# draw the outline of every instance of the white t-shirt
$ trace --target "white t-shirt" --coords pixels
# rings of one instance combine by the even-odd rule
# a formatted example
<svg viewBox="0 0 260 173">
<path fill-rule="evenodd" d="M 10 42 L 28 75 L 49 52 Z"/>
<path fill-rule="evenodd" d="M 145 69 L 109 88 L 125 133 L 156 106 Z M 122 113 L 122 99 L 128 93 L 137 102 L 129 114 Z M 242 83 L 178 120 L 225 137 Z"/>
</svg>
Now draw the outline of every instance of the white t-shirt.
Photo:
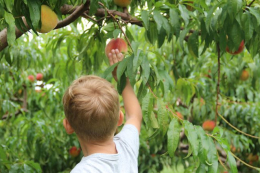
<svg viewBox="0 0 260 173">
<path fill-rule="evenodd" d="M 138 173 L 138 162 L 139 140 L 139 133 L 136 127 L 130 124 L 126 124 L 123 128 L 113 139 L 118 153 L 116 154 L 108 154 L 98 153 L 85 157 L 83 157 L 81 161 L 75 166 L 71 172 L 72 173 Z"/>
</svg>

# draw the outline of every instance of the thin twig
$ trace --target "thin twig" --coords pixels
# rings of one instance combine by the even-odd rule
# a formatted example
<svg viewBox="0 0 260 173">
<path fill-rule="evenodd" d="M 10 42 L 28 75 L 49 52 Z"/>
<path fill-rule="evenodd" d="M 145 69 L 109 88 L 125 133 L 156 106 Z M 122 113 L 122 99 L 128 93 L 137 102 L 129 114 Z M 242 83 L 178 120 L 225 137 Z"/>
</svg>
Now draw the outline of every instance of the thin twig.
<svg viewBox="0 0 260 173">
<path fill-rule="evenodd" d="M 246 7 L 249 7 L 253 4 L 255 0 L 250 1 L 252 2 Z"/>
<path fill-rule="evenodd" d="M 218 113 L 218 114 L 221 118 L 223 120 L 231 127 L 237 131 L 245 135 L 256 139 L 260 139 L 260 137 L 254 136 L 246 133 L 240 130 L 228 122 L 223 116 Z"/>
<path fill-rule="evenodd" d="M 216 102 L 215 117 L 215 123 L 217 124 L 218 111 L 218 107 L 219 103 L 218 104 L 219 99 L 220 89 L 219 90 L 220 82 L 220 70 L 221 66 L 220 61 L 220 50 L 219 43 L 217 43 L 217 47 L 218 59 L 218 76 L 217 87 L 216 91 L 217 89 Z"/>
<path fill-rule="evenodd" d="M 260 168 L 252 166 L 253 165 L 250 165 L 242 160 L 234 154 L 231 152 L 231 153 L 233 156 L 234 157 L 245 165 L 253 169 L 255 169 L 259 171 L 260 169 Z"/>
<path fill-rule="evenodd" d="M 122 28 L 122 27 L 119 22 L 114 16 L 114 15 L 110 13 L 108 9 L 104 6 L 104 4 L 103 5 L 100 1 L 99 4 L 103 7 L 105 7 L 104 8 L 108 14 L 112 17 L 114 21 L 116 21 L 118 25 L 126 40 L 128 44 L 132 51 L 133 52 L 134 52 L 129 40 Z"/>
</svg>

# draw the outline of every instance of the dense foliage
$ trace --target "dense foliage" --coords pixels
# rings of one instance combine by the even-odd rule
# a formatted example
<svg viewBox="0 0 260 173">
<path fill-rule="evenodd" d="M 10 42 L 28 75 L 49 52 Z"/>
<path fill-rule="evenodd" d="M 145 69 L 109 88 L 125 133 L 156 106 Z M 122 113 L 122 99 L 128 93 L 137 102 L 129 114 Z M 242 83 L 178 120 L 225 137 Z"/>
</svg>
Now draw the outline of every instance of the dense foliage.
<svg viewBox="0 0 260 173">
<path fill-rule="evenodd" d="M 257 158 L 259 154 L 260 118 L 260 56 L 260 1 L 224 0 L 217 1 L 207 0 L 181 1 L 177 0 L 133 0 L 127 9 L 119 7 L 110 0 L 40 0 L 0 0 L 0 78 L 0 137 L 0 172 L 69 172 L 81 158 L 83 154 L 73 157 L 68 153 L 72 146 L 80 147 L 75 135 L 67 135 L 62 125 L 64 114 L 61 100 L 66 87 L 80 75 L 91 74 L 102 76 L 116 85 L 120 94 L 127 76 L 131 81 L 142 107 L 143 113 L 143 124 L 140 139 L 139 164 L 139 172 L 186 172 L 250 172 L 256 172 L 260 164 Z M 110 67 L 105 54 L 105 47 L 110 38 L 124 37 L 130 44 L 125 59 L 119 63 L 117 71 L 118 83 L 113 80 L 111 73 L 114 66 Z M 60 20 L 56 29 L 46 34 L 36 32 L 41 26 L 41 4 L 47 5 L 55 11 Z M 212 132 L 203 130 L 202 125 L 205 120 L 215 121 L 217 125 Z M 30 81 L 27 76 L 31 75 L 35 77 L 38 72 L 43 74 L 43 81 Z M 240 54 L 233 55 L 227 52 L 227 46 L 232 53 L 237 50 L 243 40 L 245 47 Z M 15 28 L 20 29 L 21 37 L 16 40 Z M 22 16 L 26 17 L 27 25 L 22 21 Z M 182 114 L 184 120 L 177 116 L 178 113 Z M 4 48 L 4 43 L 9 43 L 8 47 Z M 69 26 L 61 25 L 65 21 Z M 7 35 L 7 40 L 2 39 Z"/>
</svg>

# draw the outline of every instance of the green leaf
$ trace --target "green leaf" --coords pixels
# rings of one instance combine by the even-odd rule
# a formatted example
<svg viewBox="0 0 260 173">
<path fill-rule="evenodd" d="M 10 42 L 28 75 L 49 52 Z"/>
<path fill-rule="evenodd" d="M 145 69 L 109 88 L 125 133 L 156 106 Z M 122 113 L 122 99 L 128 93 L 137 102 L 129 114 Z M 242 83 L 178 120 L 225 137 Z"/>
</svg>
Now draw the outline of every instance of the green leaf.
<svg viewBox="0 0 260 173">
<path fill-rule="evenodd" d="M 126 70 L 127 76 L 128 77 L 130 82 L 132 86 L 135 84 L 135 78 L 136 74 L 135 76 L 135 71 L 133 71 L 133 64 L 134 54 L 132 54 L 129 58 L 128 56 L 129 59 L 127 67 L 127 72 Z"/>
<path fill-rule="evenodd" d="M 198 136 L 200 140 L 200 146 L 201 144 L 199 155 L 201 156 L 200 159 L 201 157 L 200 161 L 204 163 L 205 163 L 206 160 L 207 162 L 207 156 L 209 149 L 209 142 L 208 137 L 205 132 L 202 128 L 201 126 L 196 126 L 196 131 L 197 129 Z"/>
<path fill-rule="evenodd" d="M 0 163 L 7 161 L 7 156 L 1 144 L 0 146 Z"/>
<path fill-rule="evenodd" d="M 119 29 L 115 29 L 113 32 L 113 34 L 114 38 L 118 38 L 118 36 L 121 32 L 121 30 Z"/>
<path fill-rule="evenodd" d="M 211 28 L 211 20 L 213 16 L 213 14 L 217 8 L 221 6 L 222 3 L 223 5 L 224 1 L 221 1 L 219 2 L 213 6 L 211 8 L 207 15 L 205 25 L 206 23 L 206 28 L 209 33 L 209 29 Z"/>
<path fill-rule="evenodd" d="M 157 41 L 158 45 L 158 48 L 162 48 L 160 47 L 162 46 L 164 42 L 166 37 L 166 33 L 164 28 L 162 27 L 160 31 L 158 33 L 158 43 Z"/>
<path fill-rule="evenodd" d="M 198 53 L 199 44 L 198 46 L 199 43 L 198 38 L 198 31 L 196 31 L 192 33 L 193 34 L 189 36 L 188 43 L 188 48 L 192 56 L 193 55 L 194 57 L 198 57 L 199 54 Z"/>
<path fill-rule="evenodd" d="M 98 0 L 90 0 L 90 5 L 89 14 L 90 16 L 94 15 L 99 7 L 98 1 L 99 2 Z"/>
<path fill-rule="evenodd" d="M 107 78 L 112 72 L 118 64 L 119 63 L 117 63 L 113 64 L 113 65 L 108 67 L 101 76 L 102 78 L 107 79 Z"/>
<path fill-rule="evenodd" d="M 157 120 L 153 111 L 152 111 L 149 117 L 150 119 L 152 128 L 154 128 L 158 129 L 159 127 L 158 121 Z M 152 97 L 151 99 L 153 99 Z M 152 107 L 152 109 L 153 109 L 153 108 Z"/>
<path fill-rule="evenodd" d="M 208 162 L 209 168 L 208 172 L 211 173 L 217 173 L 218 169 L 218 159 L 216 147 L 213 140 L 211 139 L 213 138 L 208 138 L 209 140 L 209 148 L 210 148 L 208 152 Z"/>
<path fill-rule="evenodd" d="M 119 94 L 121 95 L 126 85 L 126 76 L 124 72 L 122 76 L 121 74 L 121 77 L 117 79 L 121 79 L 117 82 L 117 89 Z"/>
<path fill-rule="evenodd" d="M 13 11 L 14 1 L 15 0 L 5 0 L 4 2 L 6 7 L 9 13 L 10 12 L 11 13 Z"/>
<path fill-rule="evenodd" d="M 125 72 L 129 59 L 130 58 L 124 58 L 123 60 L 119 62 L 117 69 L 117 77 L 119 83 L 121 81 L 119 80 L 124 72 Z"/>
<path fill-rule="evenodd" d="M 143 60 L 143 57 L 146 56 L 142 50 L 138 49 L 137 52 L 138 53 L 134 55 L 133 64 L 133 71 L 136 71 L 137 69 L 141 64 Z"/>
<path fill-rule="evenodd" d="M 144 55 L 143 60 L 141 65 L 142 69 L 142 74 L 141 74 L 143 81 L 143 82 L 145 86 L 149 78 L 150 74 L 150 67 L 149 63 L 150 64 L 148 59 L 146 55 L 145 57 Z"/>
<path fill-rule="evenodd" d="M 173 118 L 171 121 L 167 134 L 167 146 L 168 152 L 171 157 L 173 157 L 176 150 L 178 146 L 180 138 L 181 126 L 179 122 L 176 118 Z"/>
<path fill-rule="evenodd" d="M 148 30 L 146 31 L 146 35 L 148 40 L 151 44 L 155 44 L 155 42 L 156 42 L 158 38 L 158 34 L 157 27 L 155 22 L 150 22 L 149 26 L 150 25 Z"/>
<path fill-rule="evenodd" d="M 36 163 L 32 161 L 26 161 L 25 163 L 35 170 L 37 173 L 41 173 L 42 171 L 40 166 L 39 163 Z"/>
<path fill-rule="evenodd" d="M 179 41 L 181 48 L 184 50 L 183 42 L 186 35 L 189 31 L 191 29 L 191 25 L 190 27 L 186 27 L 180 34 Z"/>
<path fill-rule="evenodd" d="M 41 3 L 38 1 L 32 0 L 28 0 L 28 4 L 30 16 L 31 22 L 32 20 L 32 26 L 35 28 L 33 29 L 37 29 L 40 21 L 41 19 Z"/>
<path fill-rule="evenodd" d="M 154 9 L 153 16 L 157 26 L 157 31 L 159 32 L 160 31 L 163 24 L 163 17 L 160 13 L 159 11 L 155 10 Z"/>
<path fill-rule="evenodd" d="M 227 153 L 227 161 L 231 170 L 232 173 L 237 173 L 238 172 L 235 158 L 233 156 L 229 150 Z"/>
<path fill-rule="evenodd" d="M 252 15 L 255 16 L 255 17 L 257 21 L 257 26 L 259 26 L 260 24 L 260 12 L 258 7 L 258 9 L 251 7 L 249 7 L 249 10 Z"/>
<path fill-rule="evenodd" d="M 149 115 L 151 112 L 151 110 L 149 110 L 150 100 L 151 97 L 149 93 L 143 98 L 142 103 L 142 111 L 143 117 L 146 127 L 146 129 L 148 129 L 150 125 L 150 122 Z"/>
<path fill-rule="evenodd" d="M 185 135 L 187 136 L 189 143 L 190 147 L 192 148 L 193 154 L 194 157 L 198 156 L 199 149 L 199 145 L 198 136 L 196 130 L 193 125 L 189 122 L 184 120 L 183 122 L 184 122 Z"/>
<path fill-rule="evenodd" d="M 181 16 L 183 18 L 186 28 L 188 26 L 189 22 L 189 12 L 185 6 L 181 4 L 180 3 L 179 8 Z"/>
<path fill-rule="evenodd" d="M 158 99 L 158 119 L 160 127 L 162 130 L 162 135 L 164 136 L 166 134 L 168 127 L 168 112 L 165 107 L 166 106 L 163 101 L 162 99 Z"/>
<path fill-rule="evenodd" d="M 13 16 L 13 15 L 5 11 L 4 14 L 4 18 L 7 24 L 7 41 L 10 46 L 14 44 L 16 38 L 15 31 L 15 20 Z"/>
<path fill-rule="evenodd" d="M 179 14 L 176 8 L 171 8 L 169 13 L 170 17 L 170 23 L 174 30 L 175 35 L 177 36 L 175 37 L 179 37 L 180 31 L 180 21 Z"/>
<path fill-rule="evenodd" d="M 142 10 L 141 15 L 142 20 L 144 24 L 145 29 L 148 30 L 149 26 L 149 12 L 144 10 Z"/>
</svg>

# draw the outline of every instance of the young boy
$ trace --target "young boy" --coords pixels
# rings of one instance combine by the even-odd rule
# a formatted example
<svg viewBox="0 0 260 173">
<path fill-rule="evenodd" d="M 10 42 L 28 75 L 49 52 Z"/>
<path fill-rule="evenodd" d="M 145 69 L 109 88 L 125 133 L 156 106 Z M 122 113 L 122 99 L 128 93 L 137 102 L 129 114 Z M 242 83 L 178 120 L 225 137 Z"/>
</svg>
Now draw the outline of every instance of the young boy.
<svg viewBox="0 0 260 173">
<path fill-rule="evenodd" d="M 64 94 L 63 101 L 64 109 L 66 117 L 63 122 L 66 131 L 69 135 L 75 131 L 81 146 L 84 156 L 81 161 L 74 168 L 71 173 L 138 173 L 138 162 L 137 162 L 139 146 L 139 136 L 142 118 L 142 112 L 138 100 L 128 79 L 122 94 L 126 116 L 126 122 L 120 133 L 115 136 L 114 135 L 118 125 L 119 126 L 123 123 L 124 117 L 123 113 L 120 110 L 119 97 L 117 92 L 110 82 L 96 76 L 91 75 L 89 76 L 84 76 L 74 81 Z M 110 52 L 109 55 L 110 65 L 119 62 L 123 59 L 123 55 L 117 49 Z"/>
</svg>

